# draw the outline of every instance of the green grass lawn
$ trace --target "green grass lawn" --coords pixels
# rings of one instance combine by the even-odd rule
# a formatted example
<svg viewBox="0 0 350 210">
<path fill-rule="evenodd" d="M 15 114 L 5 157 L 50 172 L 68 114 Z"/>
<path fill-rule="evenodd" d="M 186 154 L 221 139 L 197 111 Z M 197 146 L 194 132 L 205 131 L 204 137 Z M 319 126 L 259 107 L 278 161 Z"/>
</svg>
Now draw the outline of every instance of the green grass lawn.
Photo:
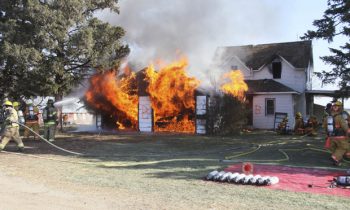
<svg viewBox="0 0 350 210">
<path fill-rule="evenodd" d="M 306 137 L 290 135 L 278 135 L 270 131 L 256 131 L 234 136 L 205 136 L 174 134 L 104 133 L 100 134 L 82 133 L 64 133 L 57 136 L 56 145 L 87 155 L 82 157 L 73 157 L 57 151 L 44 143 L 37 143 L 29 142 L 25 145 L 34 147 L 25 153 L 66 160 L 72 162 L 50 161 L 50 167 L 56 168 L 52 175 L 73 183 L 77 183 L 89 186 L 97 186 L 119 190 L 140 196 L 147 202 L 159 203 L 159 209 L 301 209 L 350 209 L 350 199 L 345 197 L 292 192 L 281 190 L 274 190 L 261 187 L 239 185 L 204 181 L 203 178 L 211 171 L 216 169 L 221 170 L 232 164 L 248 161 L 257 164 L 270 164 L 287 165 L 301 167 L 312 167 L 345 170 L 349 168 L 349 163 L 345 163 L 340 167 L 334 167 L 329 160 L 330 154 L 322 149 L 324 144 L 324 137 Z M 33 173 L 47 172 L 46 164 L 41 165 L 33 168 Z M 166 205 L 162 202 L 166 200 Z"/>
</svg>

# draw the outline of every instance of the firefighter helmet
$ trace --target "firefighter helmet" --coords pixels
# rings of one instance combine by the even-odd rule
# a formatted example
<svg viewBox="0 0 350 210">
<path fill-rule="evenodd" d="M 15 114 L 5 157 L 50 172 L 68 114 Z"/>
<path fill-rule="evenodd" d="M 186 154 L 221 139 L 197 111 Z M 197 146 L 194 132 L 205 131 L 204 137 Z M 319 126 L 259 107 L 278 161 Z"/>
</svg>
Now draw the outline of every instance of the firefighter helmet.
<svg viewBox="0 0 350 210">
<path fill-rule="evenodd" d="M 13 106 L 16 107 L 17 107 L 21 104 L 19 102 L 15 101 L 14 103 L 13 101 Z"/>
<path fill-rule="evenodd" d="M 4 102 L 3 106 L 13 106 L 12 102 L 8 100 Z"/>
<path fill-rule="evenodd" d="M 338 101 L 337 101 L 332 105 L 337 106 L 342 106 L 342 102 Z"/>
<path fill-rule="evenodd" d="M 48 99 L 47 104 L 53 104 L 54 103 L 53 99 Z"/>
<path fill-rule="evenodd" d="M 302 117 L 302 116 L 301 112 L 297 112 L 296 115 L 296 117 L 300 117 L 298 118 Z"/>
</svg>

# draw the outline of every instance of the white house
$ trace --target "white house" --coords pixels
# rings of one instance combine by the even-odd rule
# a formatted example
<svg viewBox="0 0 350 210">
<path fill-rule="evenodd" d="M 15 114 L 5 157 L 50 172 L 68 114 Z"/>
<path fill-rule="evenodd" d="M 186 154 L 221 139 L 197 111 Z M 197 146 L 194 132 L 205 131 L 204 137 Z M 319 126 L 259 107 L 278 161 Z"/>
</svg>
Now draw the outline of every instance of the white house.
<svg viewBox="0 0 350 210">
<path fill-rule="evenodd" d="M 313 97 L 307 97 L 306 92 L 312 88 L 311 83 L 311 77 L 313 70 L 312 41 L 298 41 L 296 42 L 278 43 L 255 45 L 237 46 L 219 47 L 216 52 L 214 59 L 215 64 L 223 71 L 239 70 L 244 74 L 245 80 L 248 85 L 249 89 L 246 97 L 251 110 L 250 123 L 254 128 L 265 129 L 271 129 L 275 127 L 275 113 L 287 113 L 290 127 L 294 126 L 294 117 L 296 112 L 301 112 L 304 116 L 309 115 L 312 108 L 313 101 Z"/>
</svg>

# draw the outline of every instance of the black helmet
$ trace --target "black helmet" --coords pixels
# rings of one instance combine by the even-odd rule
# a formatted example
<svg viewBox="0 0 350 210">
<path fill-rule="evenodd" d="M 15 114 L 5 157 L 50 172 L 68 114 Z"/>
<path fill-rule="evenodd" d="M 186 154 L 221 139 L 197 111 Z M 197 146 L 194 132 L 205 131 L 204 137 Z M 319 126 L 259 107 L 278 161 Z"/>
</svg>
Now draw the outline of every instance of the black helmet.
<svg viewBox="0 0 350 210">
<path fill-rule="evenodd" d="M 53 104 L 54 103 L 53 99 L 48 99 L 47 104 Z"/>
</svg>

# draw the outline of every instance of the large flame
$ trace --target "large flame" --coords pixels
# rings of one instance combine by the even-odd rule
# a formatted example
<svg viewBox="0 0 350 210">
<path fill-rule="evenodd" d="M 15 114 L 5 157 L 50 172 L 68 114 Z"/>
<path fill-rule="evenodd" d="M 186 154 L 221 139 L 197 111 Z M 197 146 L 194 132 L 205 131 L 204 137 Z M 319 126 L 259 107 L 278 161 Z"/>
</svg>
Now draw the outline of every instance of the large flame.
<svg viewBox="0 0 350 210">
<path fill-rule="evenodd" d="M 248 89 L 248 85 L 246 84 L 244 80 L 244 76 L 240 70 L 233 70 L 223 75 L 224 79 L 228 79 L 231 81 L 227 83 L 226 83 L 221 86 L 221 90 L 225 93 L 231 95 L 241 101 L 244 101 L 245 97 L 245 93 Z"/>
<path fill-rule="evenodd" d="M 188 66 L 188 62 L 186 58 L 183 58 L 167 66 L 160 67 L 160 71 L 156 72 L 153 64 L 146 69 L 146 79 L 149 83 L 147 90 L 151 99 L 151 104 L 155 114 L 154 118 L 155 122 L 154 130 L 157 131 L 195 132 L 195 124 L 191 116 L 193 117 L 195 110 L 195 89 L 200 85 L 200 81 L 193 77 L 189 77 L 186 73 L 186 67 Z"/>
<path fill-rule="evenodd" d="M 90 87 L 85 94 L 85 98 L 88 103 L 90 107 L 108 114 L 115 118 L 115 123 L 117 128 L 121 129 L 125 127 L 136 127 L 137 123 L 138 103 L 138 98 L 136 88 L 136 84 L 135 73 L 133 73 L 127 68 L 125 72 L 123 77 L 117 77 L 117 71 L 113 70 L 107 71 L 101 74 L 95 74 L 90 80 Z"/>
</svg>

